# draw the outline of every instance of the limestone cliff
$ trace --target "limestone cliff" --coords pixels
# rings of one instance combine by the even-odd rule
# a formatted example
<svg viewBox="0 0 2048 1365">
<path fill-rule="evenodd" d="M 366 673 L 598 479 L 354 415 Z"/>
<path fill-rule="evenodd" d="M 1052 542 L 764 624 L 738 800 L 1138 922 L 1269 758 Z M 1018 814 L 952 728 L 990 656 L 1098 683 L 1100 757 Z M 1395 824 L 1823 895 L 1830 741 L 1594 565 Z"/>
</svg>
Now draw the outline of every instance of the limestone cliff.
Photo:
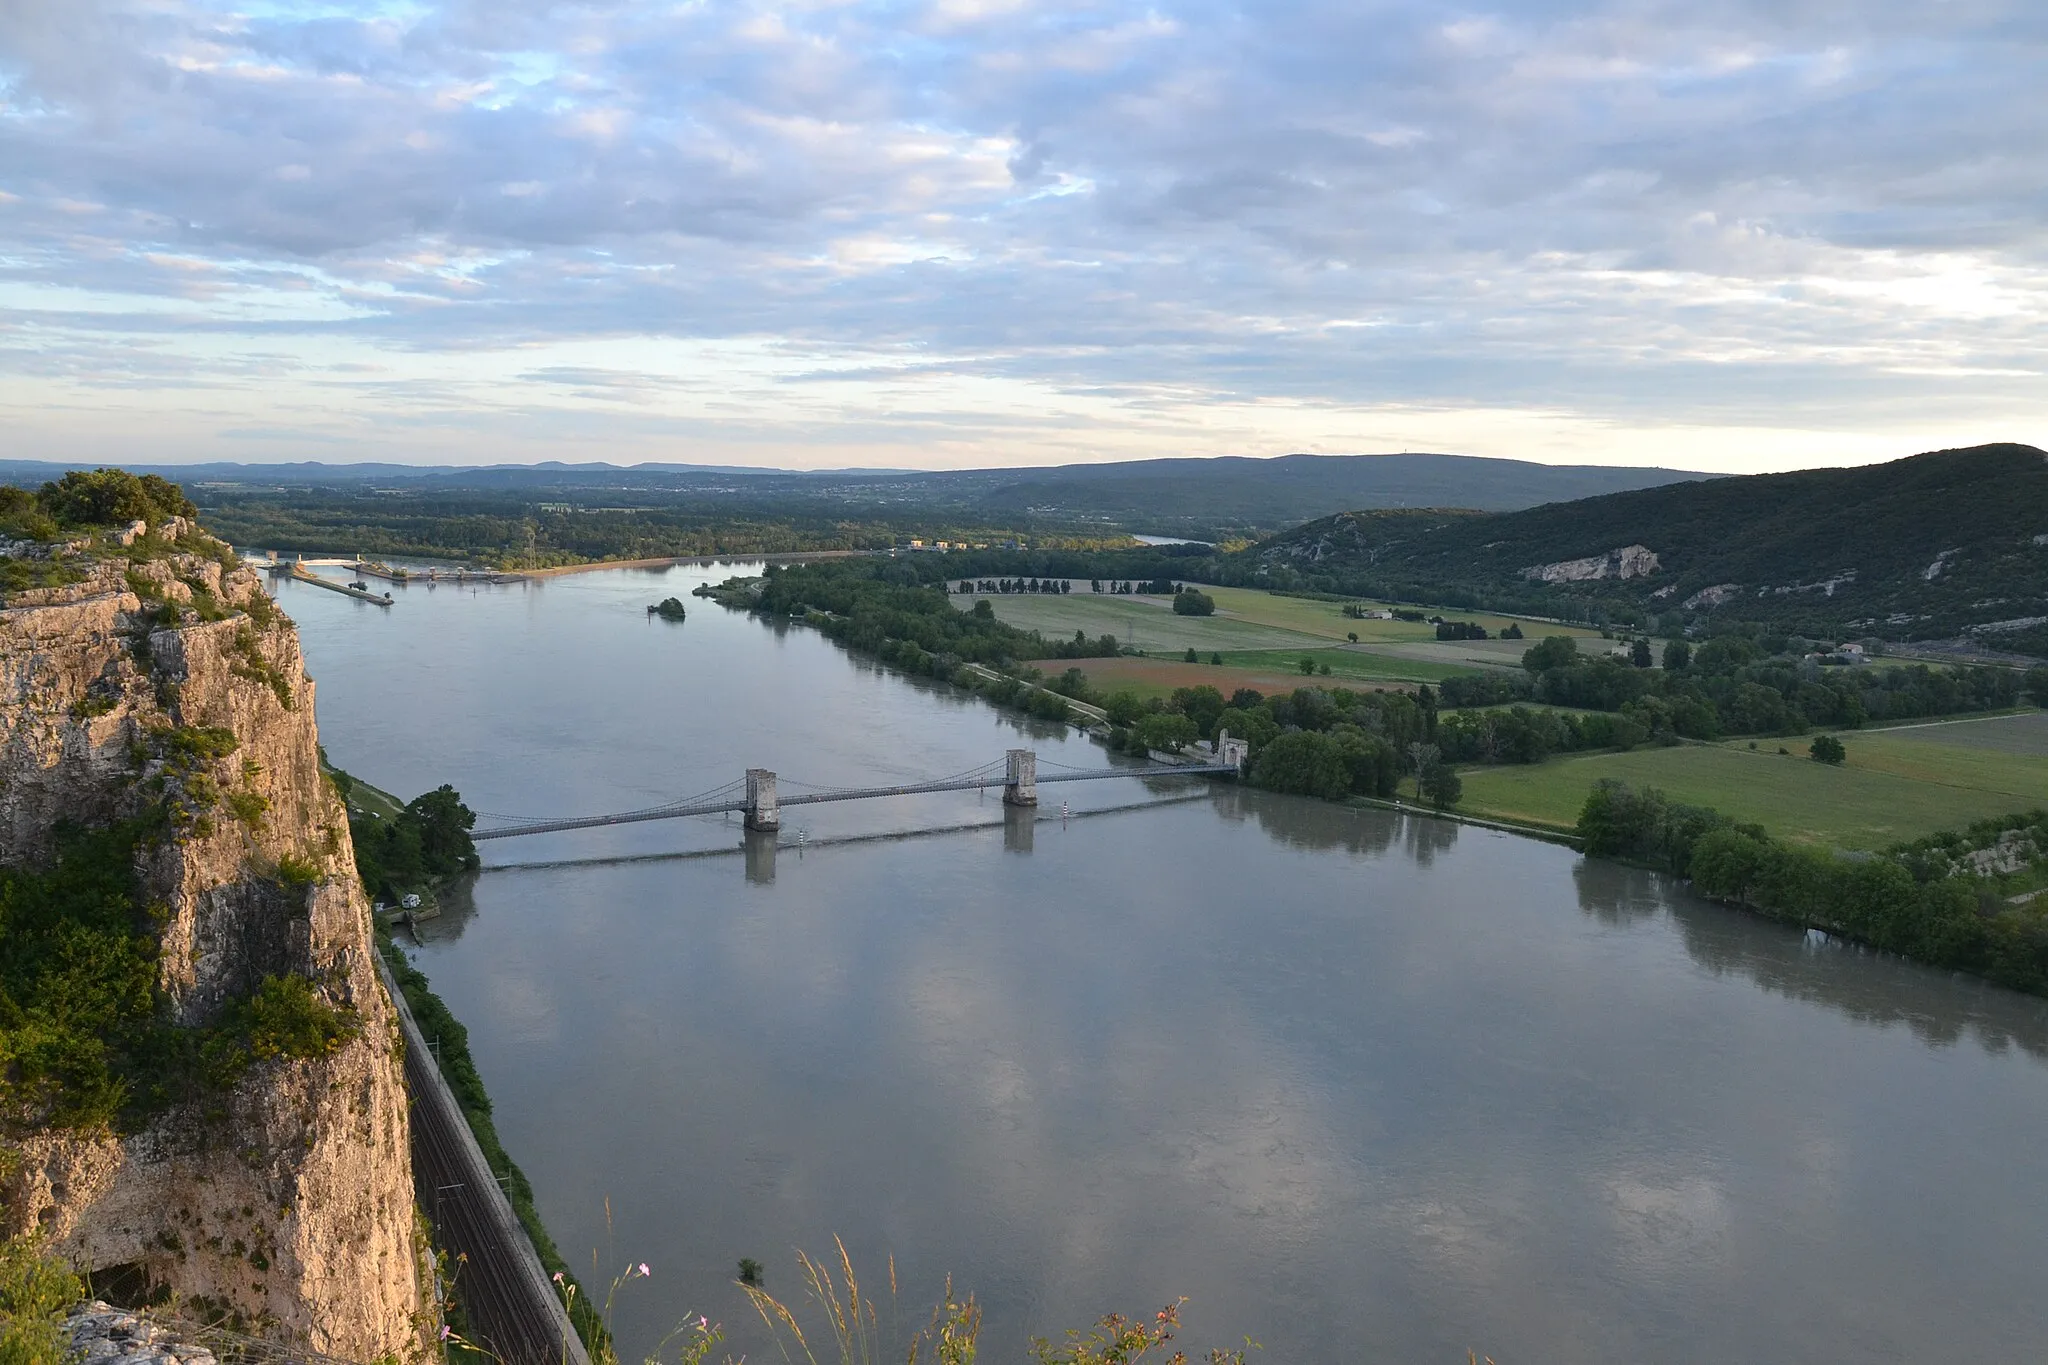
<svg viewBox="0 0 2048 1365">
<path fill-rule="evenodd" d="M 1660 568 L 1658 556 L 1645 545 L 1632 544 L 1613 549 L 1605 554 L 1527 567 L 1520 571 L 1525 579 L 1555 584 L 1584 582 L 1611 579 L 1625 580 L 1648 576 Z"/>
<path fill-rule="evenodd" d="M 0 1232 L 42 1226 L 55 1249 L 83 1267 L 139 1266 L 154 1283 L 236 1314 L 262 1331 L 328 1354 L 364 1360 L 414 1354 L 419 1308 L 407 1107 L 392 1009 L 374 970 L 368 909 L 357 880 L 343 807 L 319 771 L 313 699 L 294 627 L 268 600 L 256 575 L 195 529 L 176 521 L 138 540 L 134 530 L 77 557 L 84 581 L 14 592 L 0 609 L 0 864 L 36 870 L 53 858 L 59 821 L 96 826 L 157 810 L 157 833 L 137 846 L 140 893 L 161 914 L 160 1011 L 167 1024 L 198 1028 L 218 1020 L 267 978 L 301 978 L 324 1005 L 354 1012 L 355 1034 L 321 1056 L 262 1055 L 216 1093 L 179 1099 L 127 1131 L 20 1127 L 0 1135 Z M 214 736 L 209 746 L 177 746 L 188 735 Z"/>
</svg>

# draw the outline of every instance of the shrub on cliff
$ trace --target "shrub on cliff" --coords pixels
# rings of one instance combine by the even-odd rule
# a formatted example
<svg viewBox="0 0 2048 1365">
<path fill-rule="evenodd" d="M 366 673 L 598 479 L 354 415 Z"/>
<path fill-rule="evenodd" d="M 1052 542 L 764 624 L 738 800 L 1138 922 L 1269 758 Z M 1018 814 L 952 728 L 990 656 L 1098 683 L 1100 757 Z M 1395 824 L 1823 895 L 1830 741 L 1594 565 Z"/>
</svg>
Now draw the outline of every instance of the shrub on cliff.
<svg viewBox="0 0 2048 1365">
<path fill-rule="evenodd" d="M 24 489 L 0 485 L 0 537 L 41 540 L 55 538 L 59 528 L 33 494 Z"/>
<path fill-rule="evenodd" d="M 103 468 L 92 471 L 70 471 L 55 481 L 44 484 L 35 501 L 61 529 L 112 526 L 142 520 L 154 528 L 174 517 L 195 517 L 198 511 L 179 486 L 154 475 L 138 476 L 121 469 Z"/>
<path fill-rule="evenodd" d="M 44 1126 L 81 1130 L 135 1127 L 165 1106 L 234 1084 L 251 1063 L 275 1057 L 323 1056 L 355 1034 L 355 1014 L 319 1000 L 308 980 L 294 976 L 268 977 L 247 999 L 231 1001 L 216 1024 L 192 1029 L 169 1024 L 159 982 L 160 908 L 144 904 L 137 892 L 134 864 L 143 841 L 166 826 L 163 814 L 64 838 L 54 865 L 44 873 L 0 868 L 0 1124 L 19 1130 Z"/>
<path fill-rule="evenodd" d="M 46 1254 L 39 1238 L 32 1233 L 0 1242 L 0 1365 L 50 1365 L 71 1358 L 70 1342 L 65 1332 L 65 1313 L 85 1296 L 84 1286 L 63 1262 Z"/>
</svg>

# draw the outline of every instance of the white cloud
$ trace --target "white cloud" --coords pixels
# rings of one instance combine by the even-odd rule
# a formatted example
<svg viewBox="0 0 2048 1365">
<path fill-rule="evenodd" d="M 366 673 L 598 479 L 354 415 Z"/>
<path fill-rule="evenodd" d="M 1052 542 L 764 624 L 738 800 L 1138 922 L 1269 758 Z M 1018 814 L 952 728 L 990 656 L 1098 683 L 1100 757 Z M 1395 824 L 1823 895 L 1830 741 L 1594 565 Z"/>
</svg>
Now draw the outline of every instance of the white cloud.
<svg viewBox="0 0 2048 1365">
<path fill-rule="evenodd" d="M 1902 0 L 1601 0 L 1456 10 L 1415 0 L 1241 4 L 941 0 L 914 11 L 878 0 L 669 8 L 428 3 L 349 13 L 287 3 L 234 12 L 171 0 L 23 1 L 0 20 L 0 287 L 27 310 L 0 334 L 0 428 L 12 447 L 81 458 L 138 443 L 201 459 L 219 429 L 388 430 L 446 394 L 438 356 L 475 358 L 459 387 L 473 420 L 378 448 L 379 458 L 496 459 L 535 398 L 519 377 L 628 340 L 641 385 L 582 386 L 580 422 L 542 423 L 520 455 L 546 459 L 568 440 L 639 458 L 912 464 L 1409 445 L 1532 457 L 1757 467 L 1877 457 L 1984 436 L 2048 440 L 2047 233 L 2040 210 L 2048 14 L 2015 0 L 1913 6 Z M 291 356 L 310 375 L 340 354 L 400 378 L 305 400 L 253 357 Z M 742 396 L 711 419 L 672 382 L 683 354 Z M 788 393 L 809 370 L 840 371 L 827 413 Z M 900 368 L 930 364 L 906 419 Z M 752 358 L 801 357 L 785 374 Z"/>
</svg>

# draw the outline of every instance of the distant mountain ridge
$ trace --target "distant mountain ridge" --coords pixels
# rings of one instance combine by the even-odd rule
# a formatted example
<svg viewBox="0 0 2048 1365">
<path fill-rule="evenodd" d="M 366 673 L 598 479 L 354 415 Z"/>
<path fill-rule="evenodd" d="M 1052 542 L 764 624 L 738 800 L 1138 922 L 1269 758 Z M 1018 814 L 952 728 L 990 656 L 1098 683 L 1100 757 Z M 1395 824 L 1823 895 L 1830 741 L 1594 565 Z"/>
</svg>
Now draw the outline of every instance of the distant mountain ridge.
<svg viewBox="0 0 2048 1365">
<path fill-rule="evenodd" d="M 854 514 L 920 509 L 966 522 L 1039 529 L 1149 532 L 1208 540 L 1261 535 L 1345 508 L 1453 505 L 1499 511 L 1708 477 L 1689 471 L 1634 467 L 1566 466 L 1447 454 L 1293 455 L 1275 457 L 1170 458 L 1097 464 L 923 472 L 872 470 L 793 471 L 650 463 L 627 468 L 598 463 L 425 468 L 390 464 L 278 464 L 128 465 L 139 472 L 158 473 L 197 488 L 333 488 L 346 491 L 377 483 L 422 496 L 465 494 L 574 500 L 578 494 L 630 493 L 641 499 L 730 499 L 758 506 L 785 500 L 843 508 Z M 0 479 L 32 484 L 53 478 L 67 465 L 0 461 Z"/>
<path fill-rule="evenodd" d="M 1250 551 L 1263 575 L 1326 584 L 1372 582 L 1393 593 L 1553 608 L 1578 615 L 1597 605 L 1616 617 L 1649 615 L 1663 623 L 1743 620 L 1822 637 L 1864 634 L 1898 640 L 1969 638 L 2031 654 L 2048 647 L 2048 453 L 2027 445 L 2001 444 L 1929 453 L 1878 465 L 1695 481 L 1492 515 L 1450 510 L 1359 510 L 1326 517 L 1265 541 Z"/>
</svg>

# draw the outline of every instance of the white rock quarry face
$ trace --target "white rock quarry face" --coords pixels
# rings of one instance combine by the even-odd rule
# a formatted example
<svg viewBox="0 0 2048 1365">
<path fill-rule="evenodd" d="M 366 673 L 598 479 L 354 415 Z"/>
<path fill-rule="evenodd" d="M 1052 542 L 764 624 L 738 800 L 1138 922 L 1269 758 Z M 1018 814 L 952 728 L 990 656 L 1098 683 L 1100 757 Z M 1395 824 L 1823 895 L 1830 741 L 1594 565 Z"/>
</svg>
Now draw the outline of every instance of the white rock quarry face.
<svg viewBox="0 0 2048 1365">
<path fill-rule="evenodd" d="M 0 1136 L 18 1158 L 0 1188 L 0 1233 L 42 1228 L 56 1251 L 88 1270 L 138 1264 L 150 1279 L 185 1297 L 205 1296 L 312 1350 L 362 1360 L 414 1352 L 420 1306 L 406 1097 L 398 1062 L 393 1012 L 371 962 L 371 929 L 340 802 L 319 773 L 311 682 L 305 678 L 295 628 L 278 612 L 163 628 L 145 614 L 123 561 L 108 562 L 79 584 L 14 594 L 0 611 L 0 864 L 45 865 L 59 817 L 101 824 L 136 814 L 151 797 L 141 788 L 163 765 L 136 766 L 137 746 L 157 727 L 225 727 L 237 738 L 235 751 L 212 765 L 219 787 L 259 795 L 268 807 L 255 825 L 216 811 L 211 821 L 147 849 L 137 860 L 143 895 L 166 908 L 160 983 L 179 1023 L 205 1024 L 271 973 L 311 978 L 321 999 L 357 1010 L 361 1033 L 324 1058 L 259 1062 L 205 1113 L 172 1109 L 134 1135 L 48 1130 Z M 195 582 L 229 605 L 253 602 L 263 591 L 254 574 L 197 555 L 135 566 L 169 600 L 188 601 Z M 319 882 L 288 890 L 271 872 L 286 853 L 317 865 Z"/>
<path fill-rule="evenodd" d="M 1646 577 L 1660 568 L 1658 556 L 1646 546 L 1634 544 L 1612 550 L 1604 554 L 1549 564 L 1526 567 L 1521 571 L 1525 579 L 1550 583 L 1564 583 L 1612 579 L 1623 580 Z"/>
<path fill-rule="evenodd" d="M 1701 590 L 1687 598 L 1680 606 L 1685 610 L 1710 609 L 1731 600 L 1741 592 L 1740 585 L 1729 583 L 1712 586 Z"/>
</svg>

